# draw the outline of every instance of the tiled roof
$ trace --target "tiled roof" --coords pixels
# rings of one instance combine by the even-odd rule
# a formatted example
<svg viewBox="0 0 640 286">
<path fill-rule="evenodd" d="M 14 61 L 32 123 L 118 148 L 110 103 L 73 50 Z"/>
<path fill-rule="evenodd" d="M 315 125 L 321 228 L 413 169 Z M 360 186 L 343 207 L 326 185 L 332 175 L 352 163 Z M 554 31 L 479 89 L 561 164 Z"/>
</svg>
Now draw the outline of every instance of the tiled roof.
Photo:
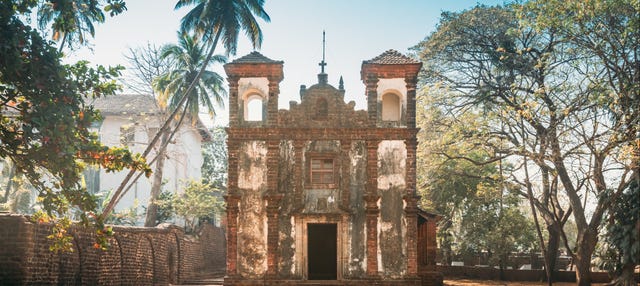
<svg viewBox="0 0 640 286">
<path fill-rule="evenodd" d="M 101 114 L 108 116 L 109 115 L 116 115 L 128 116 L 145 114 L 150 115 L 159 114 L 161 111 L 155 98 L 151 95 L 133 94 L 120 94 L 116 95 L 104 96 L 94 100 L 92 104 L 96 110 L 100 110 Z M 199 133 L 203 137 L 203 141 L 210 141 L 212 137 L 206 126 L 202 122 L 198 117 L 195 127 Z M 185 122 L 189 122 L 187 119 Z"/>
<path fill-rule="evenodd" d="M 139 113 L 154 114 L 160 112 L 160 110 L 154 97 L 150 95 L 132 94 L 120 94 L 114 95 L 105 96 L 95 99 L 92 104 L 96 110 L 100 110 L 102 114 L 141 114 Z"/>
<path fill-rule="evenodd" d="M 365 64 L 415 64 L 420 62 L 408 57 L 402 54 L 395 50 L 391 49 L 378 56 L 370 60 L 364 61 Z"/>
<path fill-rule="evenodd" d="M 276 61 L 268 58 L 256 51 L 254 51 L 249 54 L 239 58 L 235 59 L 232 63 L 284 63 L 281 61 Z"/>
</svg>

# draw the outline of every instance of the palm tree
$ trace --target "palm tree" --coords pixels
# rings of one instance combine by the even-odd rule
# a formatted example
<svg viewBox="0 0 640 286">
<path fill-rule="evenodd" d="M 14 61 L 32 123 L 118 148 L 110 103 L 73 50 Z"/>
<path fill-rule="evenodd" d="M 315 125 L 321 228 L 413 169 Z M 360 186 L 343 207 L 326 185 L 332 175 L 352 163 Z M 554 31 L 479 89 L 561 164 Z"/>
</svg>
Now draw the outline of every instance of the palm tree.
<svg viewBox="0 0 640 286">
<path fill-rule="evenodd" d="M 202 65 L 190 84 L 178 98 L 176 106 L 182 106 L 187 100 L 191 91 L 198 83 L 213 55 L 219 40 L 222 39 L 227 54 L 235 54 L 240 31 L 244 31 L 249 38 L 254 48 L 259 48 L 262 40 L 262 32 L 257 21 L 256 16 L 267 22 L 271 20 L 263 8 L 264 0 L 177 0 L 176 9 L 193 5 L 197 5 L 182 19 L 182 26 L 184 31 L 193 31 L 207 43 L 209 50 Z M 126 191 L 129 182 L 134 175 L 136 171 L 132 169 L 123 180 L 109 203 L 98 219 L 103 220 L 109 214 Z M 175 108 L 142 154 L 145 158 L 160 138 L 162 133 L 168 129 L 173 119 L 181 108 Z"/>
<path fill-rule="evenodd" d="M 82 45 L 85 41 L 87 32 L 93 37 L 95 34 L 94 22 L 101 23 L 105 22 L 105 17 L 101 9 L 97 0 L 50 0 L 44 2 L 38 9 L 37 21 L 40 29 L 46 29 L 48 24 L 52 22 L 51 27 L 53 31 L 52 39 L 55 41 L 61 40 L 59 51 L 66 45 L 71 46 L 72 41 L 75 37 Z"/>
<path fill-rule="evenodd" d="M 205 63 L 205 48 L 196 37 L 192 37 L 186 33 L 179 33 L 179 44 L 165 46 L 161 52 L 161 58 L 174 63 L 175 68 L 157 77 L 153 82 L 153 88 L 159 95 L 159 100 L 161 107 L 167 107 L 172 110 L 183 108 L 179 121 L 175 124 L 172 133 L 168 129 L 162 130 L 162 138 L 156 158 L 154 176 L 151 191 L 151 196 L 146 215 L 145 226 L 150 227 L 156 226 L 158 206 L 155 202 L 160 195 L 163 176 L 163 172 L 166 149 L 173 136 L 181 126 L 186 114 L 190 116 L 194 124 L 199 113 L 200 105 L 204 106 L 212 117 L 215 116 L 214 102 L 219 106 L 223 106 L 226 95 L 224 88 L 224 78 L 215 72 L 205 69 L 194 88 L 187 95 L 187 100 L 184 106 L 179 105 L 179 95 L 185 92 Z M 226 63 L 226 57 L 220 55 L 212 57 L 213 62 Z"/>
<path fill-rule="evenodd" d="M 222 41 L 226 49 L 227 54 L 235 55 L 238 37 L 241 30 L 249 37 L 254 48 L 259 48 L 262 41 L 262 32 L 255 16 L 260 18 L 267 22 L 271 20 L 263 8 L 264 0 L 179 0 L 175 7 L 177 9 L 195 4 L 197 5 L 182 18 L 182 30 L 189 31 L 194 31 L 198 35 L 203 37 L 208 41 L 213 40 L 212 45 L 213 49 L 222 35 Z"/>
<path fill-rule="evenodd" d="M 164 47 L 161 52 L 161 57 L 175 63 L 175 69 L 161 75 L 153 81 L 153 86 L 158 95 L 161 105 L 166 106 L 168 105 L 172 110 L 179 107 L 181 97 L 176 95 L 187 94 L 187 100 L 185 110 L 194 118 L 198 115 L 200 106 L 204 106 L 212 117 L 215 116 L 214 101 L 218 106 L 223 106 L 226 93 L 224 89 L 224 78 L 215 72 L 206 69 L 209 63 L 205 63 L 206 53 L 205 46 L 201 44 L 197 37 L 184 33 L 179 33 L 179 41 L 178 45 L 173 44 Z M 220 55 L 212 56 L 212 61 L 218 63 L 226 64 L 226 57 Z M 194 80 L 197 82 L 194 88 L 187 93 L 186 92 L 189 86 Z M 204 68 L 204 70 L 199 79 L 195 79 L 199 71 Z"/>
</svg>

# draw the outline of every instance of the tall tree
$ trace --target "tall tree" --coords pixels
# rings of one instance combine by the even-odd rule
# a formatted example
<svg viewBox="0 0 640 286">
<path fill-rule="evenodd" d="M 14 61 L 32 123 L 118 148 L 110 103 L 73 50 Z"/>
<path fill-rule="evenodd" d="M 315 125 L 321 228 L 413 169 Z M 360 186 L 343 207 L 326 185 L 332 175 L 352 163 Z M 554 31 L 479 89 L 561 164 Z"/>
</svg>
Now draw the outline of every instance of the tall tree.
<svg viewBox="0 0 640 286">
<path fill-rule="evenodd" d="M 576 262 L 578 284 L 590 285 L 589 264 L 598 236 L 598 230 L 604 213 L 611 205 L 611 197 L 617 197 L 630 182 L 630 174 L 637 169 L 633 153 L 627 150 L 635 138 L 628 136 L 628 125 L 619 124 L 609 116 L 610 110 L 622 107 L 612 99 L 608 108 L 603 105 L 606 95 L 616 90 L 606 86 L 595 84 L 591 76 L 603 74 L 606 69 L 603 64 L 586 49 L 563 38 L 561 27 L 538 28 L 536 19 L 528 6 L 511 5 L 506 7 L 479 7 L 460 13 L 445 13 L 438 29 L 417 47 L 426 67 L 426 80 L 428 84 L 440 83 L 456 92 L 449 112 L 464 113 L 471 106 L 479 106 L 496 120 L 487 125 L 490 132 L 475 132 L 469 135 L 486 137 L 484 145 L 493 148 L 496 154 L 509 157 L 517 163 L 521 172 L 512 174 L 514 181 L 520 183 L 527 191 L 522 193 L 540 213 L 545 220 L 550 234 L 554 231 L 562 235 L 566 246 L 568 239 L 562 229 L 570 215 L 575 221 L 578 229 L 575 252 L 566 247 Z M 548 257 L 557 253 L 552 249 L 546 249 L 547 264 L 555 260 Z M 522 11 L 521 18 L 517 17 L 516 11 Z"/>
<path fill-rule="evenodd" d="M 119 68 L 89 67 L 87 62 L 82 61 L 72 65 L 62 65 L 60 54 L 35 30 L 21 21 L 38 3 L 34 1 L 0 1 L 0 37 L 3 41 L 0 51 L 0 157 L 11 159 L 17 171 L 24 175 L 38 192 L 44 209 L 52 216 L 69 216 L 72 208 L 78 209 L 83 222 L 101 224 L 101 220 L 95 218 L 96 206 L 95 198 L 80 185 L 80 174 L 85 164 L 97 164 L 110 172 L 128 168 L 148 173 L 149 169 L 143 159 L 122 148 L 109 148 L 99 142 L 96 134 L 89 130 L 91 123 L 99 119 L 99 114 L 84 101 L 94 97 L 111 95 L 118 89 L 115 80 L 119 73 Z"/>
<path fill-rule="evenodd" d="M 197 4 L 183 19 L 183 25 L 187 31 L 196 31 L 206 42 L 209 50 L 203 64 L 193 80 L 183 93 L 178 97 L 177 106 L 183 106 L 189 97 L 191 90 L 195 88 L 200 78 L 209 64 L 219 40 L 222 40 L 228 54 L 235 54 L 239 34 L 241 30 L 247 34 L 254 48 L 258 48 L 262 40 L 262 32 L 257 21 L 256 16 L 266 21 L 270 20 L 268 14 L 263 10 L 264 0 L 180 0 L 176 5 L 176 9 Z M 100 216 L 103 217 L 113 210 L 117 202 L 123 195 L 124 191 L 135 172 L 131 170 L 114 194 L 113 198 Z M 165 131 L 169 127 L 181 108 L 176 108 L 169 116 L 142 155 L 147 156 Z"/>
<path fill-rule="evenodd" d="M 446 113 L 438 106 L 441 100 L 447 100 L 446 92 L 436 89 L 425 88 L 420 93 L 417 100 L 418 114 L 417 122 L 420 127 L 418 153 L 418 170 L 419 191 L 425 200 L 422 205 L 444 216 L 439 229 L 439 236 L 445 257 L 445 263 L 449 264 L 453 255 L 478 255 L 482 252 L 489 253 L 489 264 L 500 266 L 502 270 L 506 269 L 509 254 L 514 251 L 527 251 L 531 249 L 533 240 L 531 223 L 520 210 L 518 195 L 514 189 L 519 186 L 508 183 L 504 176 L 509 173 L 510 166 L 491 154 L 493 150 L 482 145 L 481 138 L 466 137 L 465 135 L 485 128 L 486 119 L 475 112 L 469 112 L 456 117 Z"/>
<path fill-rule="evenodd" d="M 51 23 L 52 37 L 53 41 L 60 41 L 59 52 L 65 47 L 73 48 L 73 45 L 78 43 L 84 45 L 87 38 L 86 33 L 89 33 L 91 37 L 95 37 L 95 32 L 94 23 L 103 23 L 105 20 L 103 10 L 110 11 L 112 16 L 120 13 L 126 9 L 125 3 L 121 0 L 110 0 L 103 6 L 100 0 L 50 0 L 42 2 L 39 6 L 37 19 L 40 28 L 44 30 Z"/>
<path fill-rule="evenodd" d="M 161 56 L 175 63 L 174 68 L 156 78 L 152 85 L 159 95 L 159 101 L 163 107 L 168 106 L 170 110 L 183 108 L 180 119 L 173 128 L 173 132 L 165 130 L 158 149 L 157 157 L 149 204 L 147 210 L 145 226 L 155 226 L 157 221 L 157 212 L 158 206 L 155 201 L 160 194 L 161 189 L 166 149 L 173 136 L 183 123 L 181 119 L 188 115 L 194 125 L 198 119 L 200 106 L 204 106 L 212 117 L 215 116 L 215 110 L 214 101 L 218 106 L 223 107 L 226 92 L 223 87 L 224 79 L 217 73 L 206 69 L 196 81 L 196 86 L 188 94 L 188 98 L 184 106 L 180 106 L 178 95 L 183 94 L 194 80 L 205 62 L 205 48 L 198 39 L 185 33 L 179 33 L 179 45 L 167 45 L 162 50 Z M 226 56 L 215 56 L 211 58 L 217 63 L 226 63 Z"/>
<path fill-rule="evenodd" d="M 593 164 L 589 173 L 576 180 L 566 171 L 567 167 L 556 155 L 553 161 L 558 170 L 558 175 L 567 193 L 571 207 L 577 210 L 580 206 L 581 198 L 577 192 L 573 192 L 588 175 L 592 176 L 593 189 L 598 201 L 594 213 L 589 217 L 582 211 L 574 212 L 574 218 L 578 227 L 577 251 L 575 255 L 578 259 L 577 271 L 579 284 L 586 284 L 590 282 L 590 258 L 598 240 L 597 231 L 600 221 L 606 212 L 614 205 L 625 204 L 617 202 L 634 181 L 637 186 L 640 173 L 640 31 L 640 2 L 632 0 L 592 0 L 580 1 L 535 0 L 526 3 L 520 17 L 531 22 L 537 31 L 546 30 L 556 31 L 557 37 L 573 46 L 583 54 L 595 68 L 576 66 L 576 72 L 586 78 L 591 96 L 601 117 L 609 115 L 608 120 L 593 120 L 593 124 L 603 124 L 607 130 L 600 129 L 584 139 L 584 145 L 592 155 Z M 623 266 L 627 270 L 618 272 L 621 276 L 614 282 L 621 284 L 634 284 L 633 275 L 628 274 L 630 267 Z M 610 161 L 622 160 L 620 174 L 607 175 L 611 169 Z M 611 178 L 622 176 L 619 181 Z M 633 241 L 633 236 L 625 238 Z"/>
<path fill-rule="evenodd" d="M 127 71 L 122 79 L 122 84 L 128 89 L 136 93 L 145 94 L 154 94 L 153 86 L 152 83 L 155 78 L 169 71 L 173 64 L 168 58 L 163 58 L 161 50 L 163 47 L 148 43 L 147 45 L 133 48 L 129 48 L 125 56 L 128 62 Z"/>
<path fill-rule="evenodd" d="M 518 110 L 528 106 L 528 102 L 537 97 L 531 94 L 524 96 L 518 94 L 519 89 L 526 91 L 539 89 L 535 85 L 541 81 L 536 75 L 544 75 L 548 70 L 548 65 L 541 65 L 537 71 L 534 67 L 536 62 L 548 50 L 554 47 L 555 43 L 547 43 L 550 38 L 524 31 L 517 33 L 518 25 L 515 11 L 508 7 L 489 7 L 481 6 L 459 13 L 443 13 L 441 23 L 436 31 L 415 48 L 425 63 L 425 75 L 423 79 L 428 86 L 436 87 L 442 85 L 451 98 L 439 103 L 445 111 L 456 117 L 462 117 L 472 109 L 483 111 L 486 119 L 481 128 L 468 130 L 461 138 L 474 139 L 476 143 L 490 149 L 495 156 L 488 161 L 519 157 L 521 163 L 523 155 L 544 153 L 546 149 L 536 146 L 542 141 L 521 136 L 521 123 L 528 123 L 519 119 L 522 113 Z M 511 174 L 525 174 L 524 178 L 518 176 L 512 177 L 522 185 L 522 195 L 532 200 L 542 216 L 547 226 L 548 238 L 546 243 L 542 242 L 543 236 L 538 226 L 538 235 L 544 255 L 550 283 L 553 279 L 552 274 L 561 236 L 561 222 L 567 218 L 567 210 L 554 199 L 557 185 L 543 175 L 538 177 L 540 181 L 535 184 L 526 184 L 533 179 L 523 169 L 530 165 L 520 163 L 515 166 L 522 171 Z M 545 171 L 547 167 L 543 160 L 534 161 L 542 173 L 553 173 Z M 517 54 L 529 48 L 535 48 L 536 53 Z M 507 57 L 511 53 L 519 57 Z M 513 104 L 506 105 L 501 102 L 506 101 Z M 481 165 L 482 161 L 472 160 Z M 506 97 L 502 100 L 499 95 Z"/>
</svg>

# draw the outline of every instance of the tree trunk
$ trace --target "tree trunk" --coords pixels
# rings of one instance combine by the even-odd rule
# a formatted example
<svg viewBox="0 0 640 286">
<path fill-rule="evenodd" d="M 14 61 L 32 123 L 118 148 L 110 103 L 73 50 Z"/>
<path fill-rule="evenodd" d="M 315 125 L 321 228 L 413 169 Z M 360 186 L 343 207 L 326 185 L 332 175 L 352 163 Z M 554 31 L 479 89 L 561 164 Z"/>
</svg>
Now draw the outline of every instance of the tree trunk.
<svg viewBox="0 0 640 286">
<path fill-rule="evenodd" d="M 547 277 L 550 282 L 556 282 L 555 275 L 558 255 L 559 251 L 560 241 L 560 234 L 557 228 L 553 225 L 547 225 L 548 236 L 549 235 L 547 242 L 547 255 L 549 271 L 550 277 Z"/>
<path fill-rule="evenodd" d="M 627 264 L 623 266 L 619 275 L 613 280 L 609 283 L 606 285 L 615 286 L 636 286 L 638 282 L 640 282 L 635 280 L 634 269 L 636 265 L 633 263 L 627 263 Z"/>
<path fill-rule="evenodd" d="M 149 203 L 147 207 L 146 217 L 144 227 L 155 227 L 157 224 L 158 206 L 156 201 L 160 195 L 163 178 L 163 172 L 164 164 L 166 156 L 166 151 L 169 141 L 169 130 L 165 130 L 162 136 L 162 139 L 158 153 L 158 158 L 155 166 L 155 170 L 153 174 L 153 181 L 150 193 Z"/>
<path fill-rule="evenodd" d="M 587 286 L 591 285 L 591 256 L 595 248 L 597 240 L 597 231 L 589 229 L 584 232 L 578 234 L 577 248 L 574 257 L 576 269 L 576 281 L 578 286 Z"/>
</svg>

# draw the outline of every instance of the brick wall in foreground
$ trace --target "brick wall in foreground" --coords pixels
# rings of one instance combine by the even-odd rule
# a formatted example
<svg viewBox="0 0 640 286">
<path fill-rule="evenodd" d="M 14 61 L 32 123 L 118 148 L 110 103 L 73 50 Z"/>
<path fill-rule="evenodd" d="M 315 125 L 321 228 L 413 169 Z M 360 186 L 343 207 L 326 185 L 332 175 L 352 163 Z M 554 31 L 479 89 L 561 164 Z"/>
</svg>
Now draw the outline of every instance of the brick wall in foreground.
<svg viewBox="0 0 640 286">
<path fill-rule="evenodd" d="M 78 227 L 71 228 L 74 251 L 69 253 L 57 253 L 49 251 L 50 241 L 47 237 L 50 233 L 50 225 L 31 223 L 24 215 L 0 214 L 0 285 L 23 285 L 28 284 L 53 285 L 164 285 L 180 283 L 204 272 L 212 272 L 225 267 L 224 252 L 224 234 L 222 229 L 209 225 L 204 227 L 198 239 L 186 237 L 180 228 L 173 226 L 153 228 L 114 226 L 115 235 L 108 240 L 111 246 L 106 252 L 93 247 L 95 237 L 92 231 Z"/>
</svg>

